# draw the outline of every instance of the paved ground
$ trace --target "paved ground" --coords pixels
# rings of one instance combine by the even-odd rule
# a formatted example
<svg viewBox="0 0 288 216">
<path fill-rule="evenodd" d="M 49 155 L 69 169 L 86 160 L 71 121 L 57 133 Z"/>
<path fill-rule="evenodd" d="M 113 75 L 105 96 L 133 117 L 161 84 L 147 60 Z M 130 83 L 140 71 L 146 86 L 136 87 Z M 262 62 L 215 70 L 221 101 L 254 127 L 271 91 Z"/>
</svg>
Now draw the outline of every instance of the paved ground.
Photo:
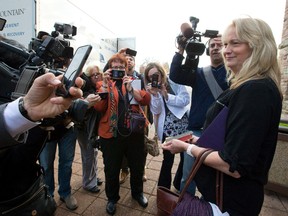
<svg viewBox="0 0 288 216">
<path fill-rule="evenodd" d="M 73 192 L 78 202 L 79 207 L 74 212 L 67 209 L 64 203 L 60 201 L 57 192 L 55 194 L 55 198 L 58 206 L 55 216 L 75 216 L 79 215 L 84 216 L 100 216 L 108 215 L 105 210 L 107 201 L 104 189 L 105 181 L 102 186 L 99 194 L 94 194 L 84 191 L 81 186 L 81 177 L 82 173 L 80 149 L 78 145 L 77 145 L 73 168 L 73 173 L 71 185 L 72 185 Z M 140 216 L 156 215 L 157 211 L 156 202 L 156 195 L 157 181 L 162 159 L 162 155 L 153 158 L 148 154 L 147 161 L 147 168 L 146 170 L 148 181 L 144 183 L 144 192 L 149 202 L 148 208 L 144 209 L 139 206 L 137 202 L 132 199 L 130 194 L 129 179 L 123 184 L 121 185 L 120 192 L 121 199 L 119 201 L 117 205 L 116 215 L 123 216 L 121 215 L 130 216 Z M 288 216 L 288 197 L 284 197 L 271 191 L 266 191 L 264 204 L 260 216 Z M 100 177 L 104 180 L 104 176 L 102 154 L 100 153 L 98 157 L 99 173 Z M 176 156 L 175 163 L 173 170 L 174 174 L 179 161 L 179 156 Z M 58 158 L 55 159 L 55 172 L 57 175 L 57 162 Z"/>
</svg>

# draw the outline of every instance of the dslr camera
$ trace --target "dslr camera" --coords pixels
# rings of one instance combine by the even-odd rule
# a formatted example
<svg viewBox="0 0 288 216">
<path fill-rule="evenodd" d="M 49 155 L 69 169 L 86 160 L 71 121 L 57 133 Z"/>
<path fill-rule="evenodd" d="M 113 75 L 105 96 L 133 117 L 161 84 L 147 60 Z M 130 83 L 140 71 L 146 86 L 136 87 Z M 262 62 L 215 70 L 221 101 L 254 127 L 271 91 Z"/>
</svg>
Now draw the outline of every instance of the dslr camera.
<svg viewBox="0 0 288 216">
<path fill-rule="evenodd" d="M 159 75 L 154 73 L 152 76 L 151 81 L 151 87 L 156 88 L 157 88 L 161 89 L 161 85 L 159 84 L 158 83 Z"/>
<path fill-rule="evenodd" d="M 111 73 L 111 77 L 113 80 L 122 79 L 125 75 L 125 71 L 123 70 L 112 70 Z"/>
</svg>

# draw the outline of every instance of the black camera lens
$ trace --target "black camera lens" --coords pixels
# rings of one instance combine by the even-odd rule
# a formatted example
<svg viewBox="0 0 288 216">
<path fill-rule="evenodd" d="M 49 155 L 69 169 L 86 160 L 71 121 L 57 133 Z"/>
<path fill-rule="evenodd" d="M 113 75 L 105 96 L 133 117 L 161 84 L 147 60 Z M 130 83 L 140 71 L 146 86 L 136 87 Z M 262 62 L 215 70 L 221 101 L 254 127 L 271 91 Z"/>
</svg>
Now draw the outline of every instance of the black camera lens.
<svg viewBox="0 0 288 216">
<path fill-rule="evenodd" d="M 159 85 L 158 84 L 159 75 L 157 74 L 153 74 L 152 76 L 151 85 L 152 87 L 157 88 L 158 88 Z"/>
<path fill-rule="evenodd" d="M 125 73 L 125 71 L 121 70 L 113 70 L 112 69 L 111 74 L 112 79 L 122 79 L 124 77 Z"/>
</svg>

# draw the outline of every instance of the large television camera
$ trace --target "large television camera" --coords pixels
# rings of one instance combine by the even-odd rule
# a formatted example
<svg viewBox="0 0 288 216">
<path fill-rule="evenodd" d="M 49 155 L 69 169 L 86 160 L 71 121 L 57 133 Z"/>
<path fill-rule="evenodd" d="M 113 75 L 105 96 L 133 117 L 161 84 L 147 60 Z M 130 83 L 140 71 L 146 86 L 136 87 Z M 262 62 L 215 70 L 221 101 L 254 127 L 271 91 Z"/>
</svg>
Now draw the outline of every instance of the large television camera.
<svg viewBox="0 0 288 216">
<path fill-rule="evenodd" d="M 185 62 L 185 66 L 195 68 L 197 68 L 199 61 L 199 56 L 201 56 L 204 52 L 206 48 L 204 43 L 202 43 L 202 36 L 204 37 L 213 38 L 217 37 L 218 33 L 218 31 L 214 30 L 207 30 L 203 33 L 200 32 L 196 30 L 197 28 L 197 24 L 199 23 L 199 19 L 195 17 L 191 16 L 190 19 L 192 26 L 191 25 L 187 23 L 183 23 L 181 26 L 181 32 L 176 38 L 177 44 L 185 50 L 187 55 Z"/>
<path fill-rule="evenodd" d="M 34 50 L 39 58 L 45 61 L 43 62 L 50 68 L 59 68 L 66 64 L 68 60 L 72 58 L 74 53 L 73 47 L 70 47 L 70 41 L 64 39 L 70 39 L 77 34 L 77 27 L 66 24 L 56 22 L 54 25 L 55 31 L 52 31 L 50 36 L 47 32 L 41 31 L 38 33 L 37 38 L 33 38 L 29 45 L 29 49 Z"/>
<path fill-rule="evenodd" d="M 52 63 L 59 59 L 60 60 L 71 59 L 73 56 L 73 51 L 66 56 L 65 47 L 60 40 L 55 39 L 49 35 L 36 47 L 38 48 L 28 50 L 22 45 L 16 41 L 0 36 L 0 82 L 1 86 L 0 91 L 0 104 L 12 101 L 26 94 L 32 85 L 34 80 L 38 77 L 44 74 L 48 70 L 56 75 L 64 74 L 65 70 L 54 70 L 51 66 Z M 87 103 L 82 100 L 78 100 L 71 107 L 60 116 L 61 119 L 68 115 L 77 121 L 80 121 L 83 116 L 82 110 L 87 106 Z M 55 123 L 54 120 L 45 120 L 46 124 L 51 124 Z"/>
</svg>

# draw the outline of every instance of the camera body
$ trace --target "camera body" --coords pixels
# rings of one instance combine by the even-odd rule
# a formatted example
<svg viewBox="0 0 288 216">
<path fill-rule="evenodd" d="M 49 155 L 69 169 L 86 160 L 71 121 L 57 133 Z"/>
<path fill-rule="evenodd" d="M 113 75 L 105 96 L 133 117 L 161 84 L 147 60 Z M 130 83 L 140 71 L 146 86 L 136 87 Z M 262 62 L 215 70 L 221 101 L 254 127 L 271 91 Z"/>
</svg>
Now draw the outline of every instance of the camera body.
<svg viewBox="0 0 288 216">
<path fill-rule="evenodd" d="M 125 71 L 123 70 L 112 70 L 111 73 L 111 77 L 113 80 L 122 79 L 125 75 Z"/>
<path fill-rule="evenodd" d="M 101 98 L 101 100 L 103 100 L 107 98 L 108 96 L 108 92 L 99 92 L 97 93 Z"/>
<path fill-rule="evenodd" d="M 161 86 L 159 83 L 158 85 L 159 75 L 154 73 L 152 76 L 151 81 L 151 87 L 155 88 L 159 88 L 160 90 Z"/>
<path fill-rule="evenodd" d="M 134 56 L 134 58 L 137 54 L 137 51 L 135 50 L 133 50 L 129 48 L 127 48 L 125 52 L 126 52 L 127 55 Z"/>
<path fill-rule="evenodd" d="M 68 45 L 70 45 L 69 41 L 61 40 L 57 38 L 54 38 L 50 36 L 47 36 L 43 42 L 41 40 L 37 39 L 32 39 L 31 45 L 31 49 L 35 50 L 35 51 L 40 58 L 45 60 L 46 62 L 48 61 L 52 62 L 53 58 L 55 60 L 60 60 L 60 58 L 69 59 L 73 57 L 73 48 Z"/>
</svg>

